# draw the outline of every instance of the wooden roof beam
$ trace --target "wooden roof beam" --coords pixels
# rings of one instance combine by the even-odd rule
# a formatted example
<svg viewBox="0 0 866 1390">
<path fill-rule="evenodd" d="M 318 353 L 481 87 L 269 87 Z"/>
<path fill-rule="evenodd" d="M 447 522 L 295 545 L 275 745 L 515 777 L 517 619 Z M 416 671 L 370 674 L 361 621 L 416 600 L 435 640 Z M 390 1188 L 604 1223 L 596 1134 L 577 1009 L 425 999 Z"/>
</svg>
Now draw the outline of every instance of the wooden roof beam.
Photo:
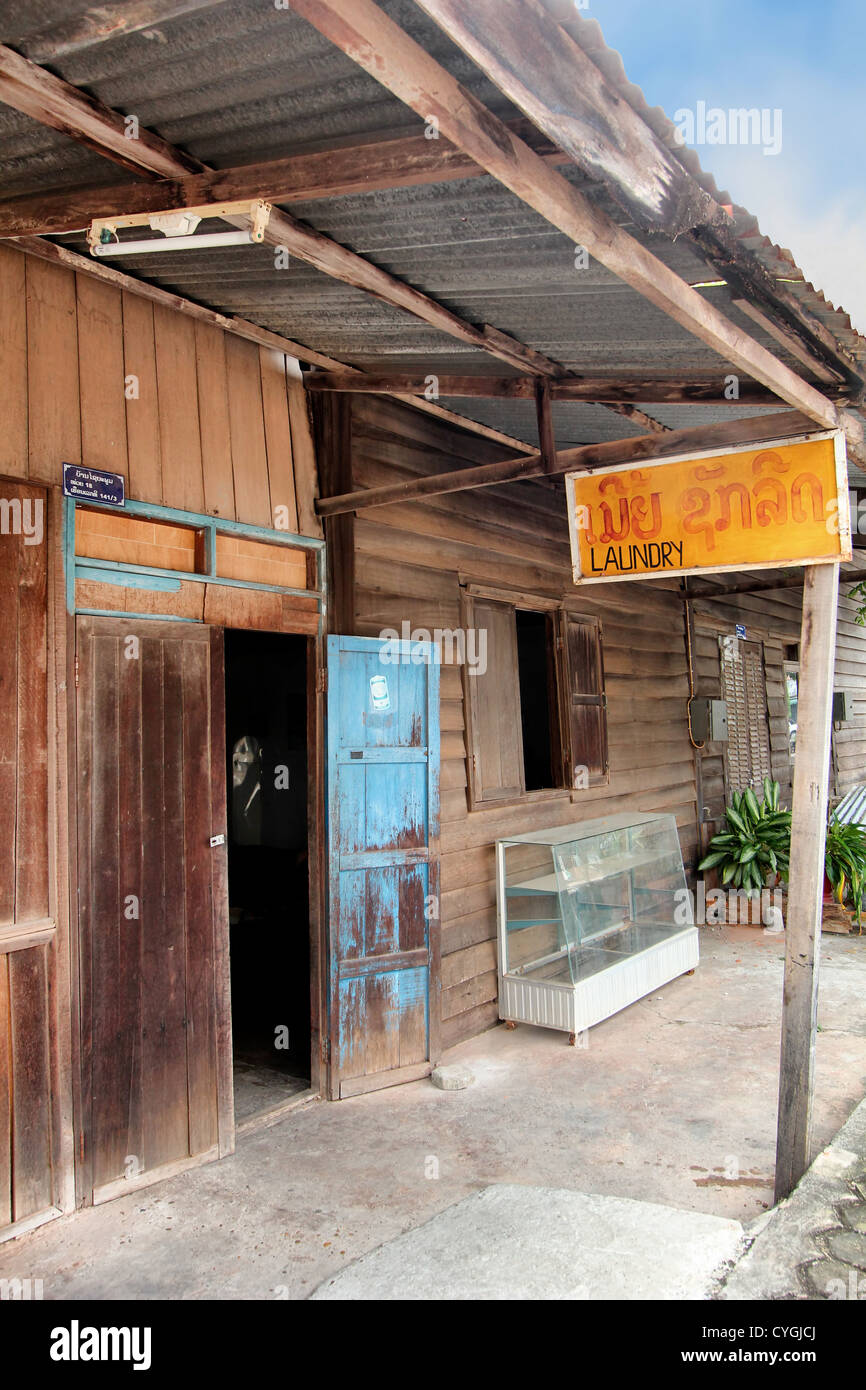
<svg viewBox="0 0 866 1390">
<path fill-rule="evenodd" d="M 206 306 L 119 271 L 103 261 L 79 254 L 54 242 L 35 237 L 16 239 L 13 244 L 26 253 L 98 279 L 115 287 L 203 322 L 212 324 L 238 336 L 282 351 L 293 357 L 345 376 L 361 371 L 242 318 L 223 314 Z M 532 454 L 532 446 L 521 440 L 412 394 L 395 392 L 388 395 L 418 410 L 507 447 Z"/>
<path fill-rule="evenodd" d="M 480 328 L 467 322 L 436 301 L 280 209 L 272 209 L 264 239 L 266 243 L 286 249 L 324 273 L 399 308 L 466 345 L 500 359 L 516 369 L 539 375 L 560 375 L 563 368 L 547 357 L 489 324 Z M 0 97 L 39 119 L 45 119 L 44 92 L 51 95 L 51 124 L 61 120 L 65 133 L 82 140 L 110 158 L 118 159 L 118 131 L 125 128 L 122 116 L 7 49 L 0 48 Z M 139 139 L 125 143 L 142 147 L 136 152 L 142 168 L 165 174 L 167 163 L 171 172 L 184 176 L 191 164 L 201 173 L 214 172 L 145 131 L 139 131 Z M 664 433 L 666 427 L 631 404 L 613 404 L 608 408 L 631 419 L 638 427 Z M 6 92 L 2 83 L 3 61 L 14 76 Z M 247 217 L 225 219 L 237 226 L 249 225 Z M 104 149 L 99 142 L 99 130 L 104 131 Z"/>
<path fill-rule="evenodd" d="M 467 153 L 518 196 L 620 278 L 743 373 L 768 387 L 777 396 L 825 428 L 844 428 L 852 453 L 861 452 L 865 428 L 853 414 L 838 410 L 832 402 L 730 321 L 555 170 L 548 167 L 476 98 L 370 0 L 291 0 L 293 8 L 381 83 L 424 118 L 435 117 L 444 136 Z M 516 74 L 495 47 L 503 26 L 497 0 L 480 0 L 469 9 L 457 0 L 418 0 L 440 26 L 512 100 L 520 101 L 525 85 L 522 54 L 518 55 Z M 526 26 L 520 25 L 515 36 L 522 37 Z M 506 0 L 509 13 L 516 0 Z"/>
<path fill-rule="evenodd" d="M 469 324 L 443 305 L 287 213 L 275 208 L 271 213 L 264 240 L 269 244 L 283 247 L 327 275 L 383 300 L 468 346 L 535 374 L 561 375 L 561 368 L 542 354 L 497 329 Z M 128 139 L 123 116 L 8 49 L 0 45 L 0 100 L 90 146 L 105 156 L 132 167 L 162 175 L 184 175 L 191 171 L 206 172 L 208 168 L 142 128 L 135 139 Z M 248 224 L 248 219 L 226 219 L 239 226 Z"/>
<path fill-rule="evenodd" d="M 814 432 L 814 426 L 801 412 L 781 412 L 770 416 L 749 418 L 720 425 L 704 426 L 558 450 L 551 465 L 547 467 L 541 453 L 479 466 L 430 475 L 317 500 L 316 511 L 322 516 L 330 516 L 438 495 L 540 477 L 549 477 L 580 469 L 601 469 L 625 463 L 664 458 L 684 451 L 758 443 L 785 435 Z"/>
<path fill-rule="evenodd" d="M 45 63 L 70 54 L 93 48 L 122 35 L 142 31 L 193 12 L 216 7 L 225 0 L 116 0 L 109 6 L 99 6 L 16 41 L 16 47 L 33 62 Z"/>
<path fill-rule="evenodd" d="M 104 218 L 231 201 L 263 199 L 272 203 L 305 201 L 486 176 L 477 163 L 444 139 L 432 141 L 414 132 L 391 137 L 360 139 L 336 147 L 269 160 L 141 184 L 99 185 L 0 199 L 0 236 L 67 234 L 86 228 L 95 215 Z M 548 163 L 570 164 L 569 157 L 557 149 L 524 118 L 507 123 Z"/>
<path fill-rule="evenodd" d="M 201 164 L 147 130 L 139 129 L 136 138 L 130 138 L 130 127 L 122 114 L 111 109 L 5 46 L 0 45 L 0 101 L 35 120 L 77 140 L 103 156 L 137 173 L 165 177 L 182 176 L 201 169 Z"/>
<path fill-rule="evenodd" d="M 723 375 L 676 376 L 668 375 L 554 377 L 549 379 L 551 400 L 608 404 L 619 403 L 670 404 L 780 408 L 780 401 L 774 393 L 756 383 L 740 381 L 738 397 L 730 399 L 724 395 L 725 379 Z M 362 376 L 341 372 L 315 372 L 306 377 L 308 389 L 317 392 L 346 392 L 372 394 L 422 394 L 428 390 L 426 378 L 433 373 L 438 395 L 451 398 L 534 399 L 537 378 L 526 376 L 503 377 L 475 375 L 437 374 L 432 366 L 416 374 L 366 373 Z M 849 403 L 853 397 L 846 387 L 836 386 L 826 393 L 835 401 Z"/>
</svg>

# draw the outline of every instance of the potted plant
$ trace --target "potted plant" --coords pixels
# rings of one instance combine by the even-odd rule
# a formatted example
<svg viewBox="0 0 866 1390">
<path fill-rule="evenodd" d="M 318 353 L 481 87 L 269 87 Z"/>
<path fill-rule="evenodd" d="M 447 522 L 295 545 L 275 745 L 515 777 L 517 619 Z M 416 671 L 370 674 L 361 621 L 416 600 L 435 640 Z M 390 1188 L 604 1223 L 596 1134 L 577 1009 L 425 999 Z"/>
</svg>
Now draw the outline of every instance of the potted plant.
<svg viewBox="0 0 866 1390">
<path fill-rule="evenodd" d="M 862 929 L 861 923 L 864 891 L 866 887 L 866 828 L 854 822 L 841 822 L 831 813 L 826 834 L 825 857 L 825 874 L 831 888 L 833 896 L 840 905 L 844 903 L 846 896 L 850 896 L 858 928 Z"/>
<path fill-rule="evenodd" d="M 707 854 L 698 865 L 698 872 L 716 868 L 721 886 L 755 892 L 788 879 L 791 826 L 791 813 L 780 805 L 780 784 L 765 777 L 763 785 L 764 797 L 760 802 L 751 789 L 732 795 L 731 803 L 725 810 L 726 828 L 710 841 Z"/>
</svg>

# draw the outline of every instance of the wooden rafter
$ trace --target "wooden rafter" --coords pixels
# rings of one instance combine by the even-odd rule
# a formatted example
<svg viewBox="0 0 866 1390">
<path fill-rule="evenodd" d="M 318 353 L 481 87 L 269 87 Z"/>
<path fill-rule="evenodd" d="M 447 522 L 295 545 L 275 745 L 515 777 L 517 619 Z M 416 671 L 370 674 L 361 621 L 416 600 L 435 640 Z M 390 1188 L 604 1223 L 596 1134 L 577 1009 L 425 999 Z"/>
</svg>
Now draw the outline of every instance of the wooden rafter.
<svg viewBox="0 0 866 1390">
<path fill-rule="evenodd" d="M 328 149 L 175 179 L 163 179 L 148 186 L 121 185 L 24 196 L 0 202 L 0 236 L 59 234 L 80 230 L 89 220 L 97 203 L 101 216 L 122 215 L 134 211 L 158 211 L 210 202 L 261 197 L 276 203 L 330 197 L 482 176 L 487 171 L 443 137 L 433 142 L 413 132 L 390 137 L 372 136 Z M 700 256 L 730 283 L 731 290 L 775 324 L 776 336 L 787 326 L 786 346 L 798 357 L 804 352 L 807 365 L 822 379 L 862 382 L 862 369 L 822 322 L 740 245 L 731 227 L 716 215 L 711 225 L 694 226 L 683 234 Z M 188 0 L 187 6 L 167 0 L 130 0 L 107 11 L 99 7 L 51 29 L 42 41 L 17 44 L 29 58 L 40 61 L 101 42 L 106 38 L 144 26 L 147 15 L 162 3 L 174 13 L 222 2 L 218 0 Z M 545 161 L 553 165 L 574 162 L 528 120 L 520 118 L 507 124 Z M 702 189 L 681 166 L 673 183 L 680 183 L 684 206 L 699 209 Z M 586 167 L 603 172 L 592 160 L 593 141 L 588 139 L 576 152 Z M 622 150 L 612 162 L 608 153 L 607 173 L 623 177 Z M 656 169 L 664 167 L 663 145 L 654 154 Z M 640 184 L 644 167 L 638 160 L 636 174 L 631 181 Z"/>
<path fill-rule="evenodd" d="M 704 426 L 558 450 L 551 467 L 547 468 L 540 453 L 483 465 L 411 479 L 406 481 L 319 499 L 316 504 L 317 514 L 329 516 L 437 495 L 564 473 L 579 469 L 598 469 L 628 462 L 662 458 L 687 450 L 756 443 L 791 434 L 812 432 L 816 428 L 801 412 L 781 412 L 770 416 L 749 418 L 720 425 Z"/>
<path fill-rule="evenodd" d="M 189 299 L 123 273 L 101 261 L 81 255 L 51 241 L 36 237 L 18 239 L 15 243 L 22 251 L 79 273 L 94 277 L 125 291 L 201 321 L 212 324 L 245 339 L 271 347 L 325 369 L 334 368 L 343 376 L 359 371 L 299 343 L 295 342 L 242 318 L 223 314 Z M 435 403 L 413 395 L 396 392 L 392 396 L 414 408 L 489 439 L 504 446 L 531 454 L 533 448 L 524 441 L 451 411 Z"/>
<path fill-rule="evenodd" d="M 609 404 L 638 401 L 648 404 L 682 404 L 722 406 L 779 407 L 778 397 L 764 387 L 741 380 L 736 398 L 725 397 L 725 378 L 723 374 L 677 375 L 667 373 L 662 375 L 578 377 L 549 378 L 550 400 Z M 308 390 L 319 392 L 346 392 L 371 394 L 422 393 L 429 388 L 419 374 L 365 373 L 362 377 L 356 374 L 320 372 L 307 376 Z M 534 399 L 538 378 L 525 376 L 501 377 L 494 376 L 439 374 L 435 378 L 439 395 L 452 398 Z M 836 386 L 827 393 L 838 402 L 850 403 L 852 396 L 848 389 Z"/>
<path fill-rule="evenodd" d="M 495 357 L 520 370 L 555 375 L 563 369 L 542 354 L 493 327 L 471 325 L 428 296 L 279 209 L 272 210 L 265 236 L 266 243 L 287 249 L 323 273 L 370 294 L 410 314 L 456 340 Z M 90 145 L 113 160 L 130 163 L 125 147 L 135 146 L 135 157 L 140 168 L 161 174 L 186 175 L 192 164 L 201 173 L 207 168 L 146 131 L 139 130 L 137 140 L 126 140 L 123 116 L 0 45 L 0 99 Z M 640 413 L 641 424 L 648 419 Z"/>
<path fill-rule="evenodd" d="M 70 54 L 93 48 L 109 40 L 131 33 L 149 29 L 192 12 L 216 7 L 225 0 L 117 0 L 112 5 L 95 7 L 31 36 L 21 39 L 16 45 L 25 56 L 37 63 L 45 63 Z"/>
<path fill-rule="evenodd" d="M 65 234 L 84 229 L 95 215 L 104 218 L 230 201 L 261 198 L 273 203 L 306 201 L 484 176 L 485 172 L 471 158 L 444 139 L 432 141 L 413 131 L 392 137 L 360 139 L 332 148 L 222 169 L 213 169 L 179 178 L 164 178 L 148 184 L 97 185 L 55 192 L 29 194 L 0 201 L 0 236 Z M 569 158 L 523 118 L 508 123 L 545 161 L 554 164 L 570 163 Z"/>
<path fill-rule="evenodd" d="M 863 449 L 864 425 L 852 414 L 842 410 L 729 320 L 554 169 L 546 165 L 497 118 L 370 0 L 292 0 L 292 7 L 388 89 L 425 118 L 435 117 L 443 134 L 536 211 L 653 304 L 746 375 L 765 385 L 783 400 L 825 428 L 844 428 L 852 453 Z M 453 0 L 423 0 L 423 5 L 451 39 L 466 50 L 480 68 L 514 100 L 516 84 L 490 43 L 484 18 L 491 0 L 484 0 L 481 14 Z"/>
<path fill-rule="evenodd" d="M 72 137 L 104 156 L 137 173 L 171 177 L 197 171 L 201 165 L 154 134 L 139 129 L 135 139 L 129 134 L 136 127 L 128 125 L 123 115 L 113 110 L 6 47 L 0 44 L 0 100 L 39 122 Z"/>
<path fill-rule="evenodd" d="M 324 273 L 407 312 L 445 334 L 521 370 L 544 375 L 561 375 L 562 368 L 546 356 L 488 324 L 480 328 L 465 321 L 435 300 L 280 209 L 272 209 L 265 235 L 265 243 L 286 249 Z M 45 91 L 51 91 L 51 125 L 62 119 L 64 132 L 78 139 L 79 121 L 87 120 L 87 143 L 109 157 L 124 162 L 116 149 L 124 126 L 123 117 L 7 49 L 0 48 L 0 98 L 38 118 Z M 185 176 L 192 163 L 200 174 L 213 172 L 146 131 L 139 131 L 139 139 L 125 143 L 136 145 L 141 168 L 165 175 L 167 162 L 176 166 L 168 171 Z M 612 404 L 607 408 L 627 417 L 640 427 L 663 431 L 665 427 L 632 404 Z M 7 97 L 1 81 L 5 54 L 9 55 L 7 66 L 14 77 Z M 105 149 L 100 149 L 98 132 L 101 124 L 106 132 Z M 229 218 L 233 225 L 248 225 L 248 218 Z"/>
</svg>

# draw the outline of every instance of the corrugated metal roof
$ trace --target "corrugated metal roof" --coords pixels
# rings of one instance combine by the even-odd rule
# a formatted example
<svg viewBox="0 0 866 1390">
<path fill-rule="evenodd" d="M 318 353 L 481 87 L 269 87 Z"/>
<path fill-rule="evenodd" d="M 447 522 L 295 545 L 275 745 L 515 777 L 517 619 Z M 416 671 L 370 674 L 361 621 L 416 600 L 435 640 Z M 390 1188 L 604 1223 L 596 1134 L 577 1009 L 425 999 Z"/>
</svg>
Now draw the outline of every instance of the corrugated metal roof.
<svg viewBox="0 0 866 1390">
<path fill-rule="evenodd" d="M 836 820 L 845 823 L 853 823 L 866 824 L 866 784 L 861 784 L 851 790 L 839 803 L 833 813 Z"/>
<path fill-rule="evenodd" d="M 486 177 L 288 205 L 293 214 L 477 324 L 490 323 L 574 371 L 719 371 L 720 387 L 726 366 L 717 355 L 598 264 L 576 271 L 573 244 L 496 181 Z M 291 10 L 278 10 L 267 0 L 230 0 L 51 61 L 52 70 L 207 163 L 224 168 L 255 158 L 275 157 L 367 134 L 418 130 L 415 115 Z M 417 320 L 292 258 L 287 270 L 277 270 L 266 247 L 126 258 L 119 267 L 225 312 L 238 314 L 355 366 L 423 373 L 490 370 L 493 360 Z M 0 172 L 0 196 L 84 183 L 116 183 L 132 176 L 75 142 L 0 106 L 0 139 L 9 153 Z M 598 26 L 575 15 L 567 26 L 609 79 L 713 197 L 728 203 L 691 152 L 676 146 L 674 126 L 627 81 L 619 55 L 605 46 Z M 519 113 L 411 0 L 384 0 L 382 7 L 489 108 L 505 118 Z M 626 420 L 602 408 L 558 403 L 554 419 L 561 443 L 593 442 L 634 433 Z M 43 0 L 27 9 L 26 30 L 19 5 L 0 3 L 0 39 L 26 51 L 28 37 L 88 7 Z M 454 410 L 535 442 L 535 416 L 531 402 L 449 401 Z M 629 223 L 629 232 L 691 283 L 720 278 L 686 242 L 640 233 Z M 866 345 L 844 316 L 804 283 L 788 286 L 865 365 Z M 736 235 L 772 274 L 799 275 L 786 253 L 770 246 L 746 210 L 735 209 Z M 800 373 L 796 359 L 735 308 L 729 288 L 700 291 L 733 321 Z M 734 415 L 726 408 L 646 407 L 673 427 Z M 626 216 L 604 189 L 570 166 L 565 175 L 623 225 Z M 82 250 L 81 238 L 65 239 Z"/>
</svg>

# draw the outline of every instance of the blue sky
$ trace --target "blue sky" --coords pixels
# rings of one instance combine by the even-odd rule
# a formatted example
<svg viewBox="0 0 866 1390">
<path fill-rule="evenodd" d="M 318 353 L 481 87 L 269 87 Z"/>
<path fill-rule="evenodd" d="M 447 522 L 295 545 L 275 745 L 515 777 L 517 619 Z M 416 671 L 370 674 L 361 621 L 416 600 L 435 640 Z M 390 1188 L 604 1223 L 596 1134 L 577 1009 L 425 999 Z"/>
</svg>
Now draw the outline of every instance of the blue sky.
<svg viewBox="0 0 866 1390">
<path fill-rule="evenodd" d="M 590 0 L 582 15 L 599 21 L 608 44 L 620 51 L 629 79 L 641 86 L 650 105 L 660 105 L 673 120 L 678 109 L 695 109 L 700 100 L 709 107 L 782 109 L 782 151 L 766 156 L 758 146 L 722 144 L 695 146 L 703 168 L 714 175 L 718 185 L 757 216 L 764 234 L 791 251 L 806 275 L 831 301 L 847 310 L 862 334 L 866 328 L 866 0 Z"/>
</svg>

